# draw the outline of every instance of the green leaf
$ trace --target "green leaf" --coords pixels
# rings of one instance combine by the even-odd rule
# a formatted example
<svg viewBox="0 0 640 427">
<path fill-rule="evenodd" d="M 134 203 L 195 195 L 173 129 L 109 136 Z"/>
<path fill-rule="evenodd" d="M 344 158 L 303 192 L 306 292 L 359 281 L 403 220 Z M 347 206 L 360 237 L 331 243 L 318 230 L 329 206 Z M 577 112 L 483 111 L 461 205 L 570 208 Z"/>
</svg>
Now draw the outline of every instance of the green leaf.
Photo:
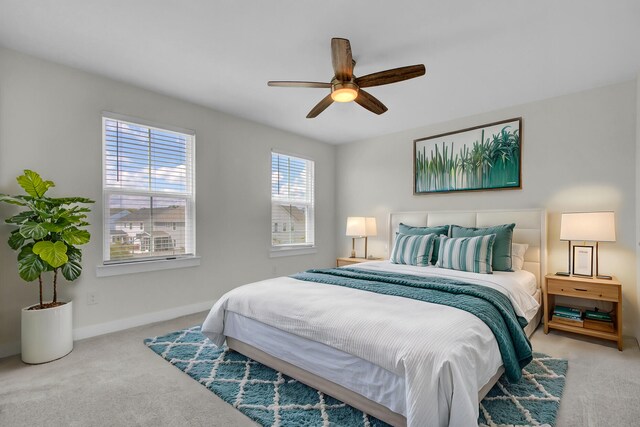
<svg viewBox="0 0 640 427">
<path fill-rule="evenodd" d="M 20 186 L 24 189 L 26 193 L 34 197 L 40 198 L 46 193 L 49 188 L 56 185 L 51 181 L 43 181 L 39 174 L 33 171 L 29 170 L 24 170 L 24 174 L 16 178 Z"/>
<path fill-rule="evenodd" d="M 49 207 L 44 208 L 46 209 L 36 209 L 36 212 L 41 222 L 45 222 L 45 221 L 50 219 L 54 216 L 48 211 Z"/>
<path fill-rule="evenodd" d="M 52 198 L 51 200 L 55 203 L 60 205 L 64 204 L 83 203 L 89 204 L 90 203 L 95 203 L 95 201 L 87 198 L 81 197 L 66 197 L 64 198 Z"/>
<path fill-rule="evenodd" d="M 67 263 L 62 266 L 61 270 L 63 275 L 68 281 L 72 281 L 77 279 L 81 274 L 82 270 L 81 261 L 81 251 L 75 248 L 70 247 L 67 253 L 69 259 Z"/>
<path fill-rule="evenodd" d="M 31 211 L 23 211 L 5 220 L 6 223 L 20 225 L 29 220 L 35 215 L 35 212 Z"/>
<path fill-rule="evenodd" d="M 14 250 L 18 250 L 25 242 L 25 238 L 20 234 L 19 230 L 14 230 L 10 235 L 8 242 L 9 246 Z"/>
<path fill-rule="evenodd" d="M 33 247 L 33 252 L 38 255 L 43 260 L 51 266 L 55 268 L 60 267 L 68 261 L 67 250 L 67 246 L 64 242 L 58 241 L 54 243 L 50 241 L 39 241 Z"/>
<path fill-rule="evenodd" d="M 81 230 L 75 227 L 73 227 L 66 230 L 62 233 L 62 237 L 65 242 L 72 245 L 80 245 L 88 243 L 90 239 L 90 233 L 85 230 Z"/>
<path fill-rule="evenodd" d="M 28 245 L 23 247 L 18 256 L 18 268 L 20 277 L 27 282 L 31 282 L 40 276 L 40 274 L 46 271 L 46 265 L 37 255 L 33 253 L 31 245 Z"/>
<path fill-rule="evenodd" d="M 62 266 L 61 271 L 66 280 L 70 281 L 74 281 L 80 276 L 82 271 L 82 267 L 80 263 L 76 261 L 69 261 Z"/>
<path fill-rule="evenodd" d="M 47 236 L 48 232 L 43 226 L 42 224 L 33 221 L 29 221 L 22 225 L 19 230 L 21 235 L 26 238 L 32 238 L 35 240 L 39 240 Z"/>
<path fill-rule="evenodd" d="M 33 253 L 32 251 L 33 243 L 28 243 L 20 249 L 20 251 L 18 254 L 18 261 L 19 261 L 25 256 L 27 256 Z"/>
<path fill-rule="evenodd" d="M 50 223 L 46 222 L 41 224 L 46 230 L 53 233 L 57 233 L 61 232 L 64 228 L 64 225 L 57 224 L 55 223 Z"/>
<path fill-rule="evenodd" d="M 70 224 L 74 224 L 79 222 L 88 216 L 81 213 L 78 213 L 74 210 L 70 209 L 68 210 L 64 210 L 56 215 L 56 219 L 60 222 L 59 220 L 64 220 Z"/>
<path fill-rule="evenodd" d="M 25 201 L 21 196 L 10 196 L 2 194 L 0 194 L 0 202 L 8 203 L 10 204 L 22 206 L 26 206 L 27 203 Z"/>
<path fill-rule="evenodd" d="M 72 260 L 80 262 L 82 258 L 82 251 L 74 246 L 68 245 L 67 254 L 69 258 L 69 260 Z"/>
</svg>

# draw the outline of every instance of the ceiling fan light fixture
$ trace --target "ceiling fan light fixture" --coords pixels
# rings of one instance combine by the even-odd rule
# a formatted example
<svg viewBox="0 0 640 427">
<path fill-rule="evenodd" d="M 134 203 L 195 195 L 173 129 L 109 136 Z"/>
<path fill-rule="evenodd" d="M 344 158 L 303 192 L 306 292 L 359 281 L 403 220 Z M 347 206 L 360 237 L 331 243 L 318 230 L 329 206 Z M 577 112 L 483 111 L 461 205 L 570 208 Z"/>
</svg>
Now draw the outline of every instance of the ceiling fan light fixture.
<svg viewBox="0 0 640 427">
<path fill-rule="evenodd" d="M 331 57 L 334 76 L 330 82 L 288 81 L 269 81 L 267 86 L 284 87 L 315 88 L 330 88 L 331 92 L 323 97 L 309 112 L 306 117 L 311 120 L 316 117 L 335 102 L 345 103 L 354 101 L 362 107 L 375 114 L 379 115 L 385 113 L 388 109 L 384 104 L 364 89 L 377 86 L 381 86 L 399 82 L 423 76 L 426 71 L 424 64 L 419 64 L 389 69 L 357 77 L 353 73 L 356 63 L 353 58 L 349 40 L 344 38 L 331 38 Z"/>
<path fill-rule="evenodd" d="M 356 99 L 358 95 L 358 89 L 357 85 L 351 82 L 345 82 L 343 83 L 337 83 L 332 86 L 331 98 L 336 102 L 350 102 Z"/>
</svg>

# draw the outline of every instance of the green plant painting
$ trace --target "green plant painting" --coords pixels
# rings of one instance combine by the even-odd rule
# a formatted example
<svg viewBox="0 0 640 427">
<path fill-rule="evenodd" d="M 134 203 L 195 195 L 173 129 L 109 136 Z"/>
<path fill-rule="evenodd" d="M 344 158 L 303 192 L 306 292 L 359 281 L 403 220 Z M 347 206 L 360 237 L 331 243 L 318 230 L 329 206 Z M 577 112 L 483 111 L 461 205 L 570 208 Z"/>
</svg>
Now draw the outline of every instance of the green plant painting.
<svg viewBox="0 0 640 427">
<path fill-rule="evenodd" d="M 521 118 L 517 118 L 463 130 L 415 140 L 414 145 L 414 194 L 422 194 L 440 192 L 463 191 L 491 189 L 521 188 Z"/>
</svg>

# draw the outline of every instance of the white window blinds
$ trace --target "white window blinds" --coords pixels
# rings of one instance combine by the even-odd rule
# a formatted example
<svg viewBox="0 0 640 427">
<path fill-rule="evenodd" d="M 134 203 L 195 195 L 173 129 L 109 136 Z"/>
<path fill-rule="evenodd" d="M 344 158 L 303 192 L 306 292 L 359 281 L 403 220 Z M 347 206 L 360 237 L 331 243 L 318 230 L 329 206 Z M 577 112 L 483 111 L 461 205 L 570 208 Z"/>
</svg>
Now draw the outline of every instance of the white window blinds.
<svg viewBox="0 0 640 427">
<path fill-rule="evenodd" d="M 285 248 L 289 246 L 314 246 L 314 161 L 274 152 L 272 152 L 271 165 L 272 176 L 271 185 L 271 199 L 272 203 L 271 212 L 272 248 Z"/>
<path fill-rule="evenodd" d="M 114 118 L 103 116 L 104 163 L 103 182 L 104 206 L 104 263 L 117 263 L 155 259 L 164 259 L 195 255 L 195 219 L 194 154 L 195 136 L 191 133 L 183 133 Z"/>
</svg>

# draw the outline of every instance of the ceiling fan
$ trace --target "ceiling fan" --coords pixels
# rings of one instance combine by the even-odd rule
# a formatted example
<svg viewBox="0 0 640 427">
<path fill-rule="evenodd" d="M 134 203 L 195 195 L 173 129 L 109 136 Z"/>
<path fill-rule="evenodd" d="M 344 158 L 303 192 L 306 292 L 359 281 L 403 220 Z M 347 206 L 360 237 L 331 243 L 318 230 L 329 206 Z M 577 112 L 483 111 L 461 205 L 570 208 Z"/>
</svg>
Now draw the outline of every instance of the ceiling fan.
<svg viewBox="0 0 640 427">
<path fill-rule="evenodd" d="M 352 58 L 352 53 L 349 40 L 342 38 L 331 38 L 332 63 L 335 74 L 330 83 L 295 81 L 269 81 L 267 86 L 279 87 L 324 88 L 331 88 L 331 93 L 324 98 L 308 113 L 307 118 L 315 118 L 323 111 L 334 102 L 347 102 L 354 101 L 369 111 L 379 115 L 387 111 L 387 107 L 376 98 L 361 88 L 379 86 L 398 82 L 425 75 L 425 66 L 421 64 L 396 68 L 370 74 L 361 77 L 357 77 L 352 73 L 356 63 Z"/>
</svg>

